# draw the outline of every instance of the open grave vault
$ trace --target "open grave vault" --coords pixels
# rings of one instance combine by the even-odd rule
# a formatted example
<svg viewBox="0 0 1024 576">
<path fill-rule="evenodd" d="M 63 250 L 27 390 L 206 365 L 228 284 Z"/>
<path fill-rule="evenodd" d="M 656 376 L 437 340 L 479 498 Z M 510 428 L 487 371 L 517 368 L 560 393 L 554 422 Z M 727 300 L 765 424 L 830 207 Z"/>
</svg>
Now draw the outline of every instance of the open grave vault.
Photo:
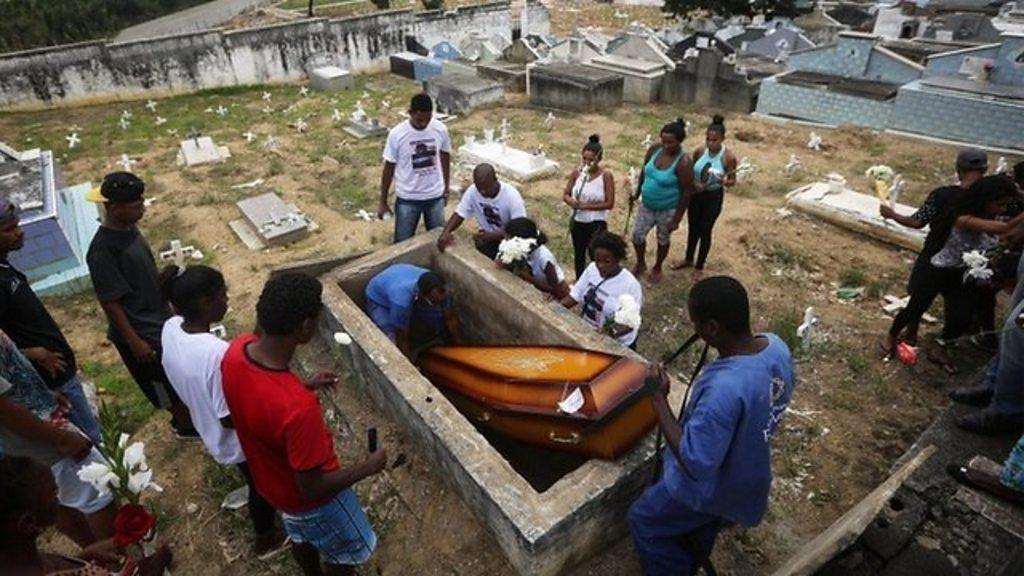
<svg viewBox="0 0 1024 576">
<path fill-rule="evenodd" d="M 463 237 L 442 255 L 435 248 L 436 234 L 421 234 L 407 241 L 380 250 L 340 266 L 323 275 L 325 309 L 320 334 L 333 347 L 333 333 L 342 330 L 351 335 L 353 343 L 339 354 L 374 401 L 403 427 L 406 434 L 424 450 L 435 467 L 494 536 L 517 571 L 525 576 L 552 576 L 601 551 L 610 542 L 625 536 L 625 512 L 649 479 L 653 457 L 653 433 L 618 461 L 585 460 L 517 445 L 482 432 L 435 388 L 362 311 L 364 289 L 370 278 L 390 264 L 402 262 L 429 267 L 446 278 L 468 343 L 566 345 L 640 358 L 616 342 L 598 334 L 577 317 L 554 302 L 546 302 L 538 291 L 506 272 L 497 269 Z M 682 395 L 677 385 L 669 402 L 677 406 Z"/>
</svg>

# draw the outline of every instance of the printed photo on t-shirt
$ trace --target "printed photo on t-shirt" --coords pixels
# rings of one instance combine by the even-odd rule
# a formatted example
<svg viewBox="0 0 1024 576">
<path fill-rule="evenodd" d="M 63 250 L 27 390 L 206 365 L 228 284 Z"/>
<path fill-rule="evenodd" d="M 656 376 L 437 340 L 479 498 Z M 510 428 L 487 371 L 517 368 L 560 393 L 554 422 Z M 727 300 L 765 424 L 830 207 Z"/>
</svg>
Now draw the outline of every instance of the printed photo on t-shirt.
<svg viewBox="0 0 1024 576">
<path fill-rule="evenodd" d="M 414 170 L 431 170 L 435 167 L 436 161 L 437 150 L 435 142 L 431 139 L 414 140 L 409 143 L 413 149 L 413 153 L 411 157 L 412 166 Z"/>
<path fill-rule="evenodd" d="M 503 226 L 502 218 L 499 211 L 495 206 L 488 204 L 481 204 L 481 208 L 485 219 L 490 225 L 501 229 Z"/>
<path fill-rule="evenodd" d="M 603 312 L 607 295 L 596 285 L 591 285 L 584 296 L 582 312 L 583 316 L 593 325 L 597 325 L 599 315 Z"/>
</svg>

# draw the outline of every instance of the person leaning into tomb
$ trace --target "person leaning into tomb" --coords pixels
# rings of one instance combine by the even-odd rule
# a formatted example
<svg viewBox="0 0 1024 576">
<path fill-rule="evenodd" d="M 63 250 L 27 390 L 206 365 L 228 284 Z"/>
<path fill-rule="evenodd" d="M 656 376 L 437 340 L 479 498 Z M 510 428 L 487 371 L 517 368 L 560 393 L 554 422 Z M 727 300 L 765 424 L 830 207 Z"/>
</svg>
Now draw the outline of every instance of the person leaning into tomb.
<svg viewBox="0 0 1024 576">
<path fill-rule="evenodd" d="M 404 355 L 411 356 L 414 349 L 435 343 L 455 344 L 461 340 L 460 325 L 444 280 L 437 274 L 427 269 L 408 264 L 393 264 L 373 277 L 365 289 L 366 311 L 375 324 L 397 345 Z"/>
<path fill-rule="evenodd" d="M 659 380 L 661 389 L 653 394 L 653 404 L 667 445 L 662 454 L 662 475 L 631 505 L 627 519 L 644 575 L 696 574 L 699 567 L 707 562 L 719 531 L 728 524 L 758 525 L 766 512 L 772 478 L 770 440 L 791 398 L 794 382 L 792 353 L 777 335 L 751 333 L 749 303 L 745 288 L 734 278 L 719 276 L 698 281 L 689 293 L 688 313 L 698 336 L 718 352 L 718 358 L 706 366 L 694 382 L 685 408 L 679 420 L 668 403 L 670 379 L 663 365 L 651 366 L 651 375 Z"/>
<path fill-rule="evenodd" d="M 565 280 L 565 274 L 552 252 L 546 245 L 548 240 L 545 234 L 539 230 L 535 222 L 527 217 L 511 219 L 505 226 L 506 238 L 520 238 L 533 241 L 533 245 L 525 259 L 525 266 L 510 265 L 502 264 L 500 255 L 495 261 L 498 266 L 508 269 L 551 298 L 564 299 L 569 293 L 569 287 Z"/>
<path fill-rule="evenodd" d="M 474 236 L 475 248 L 492 260 L 497 256 L 499 244 L 505 237 L 504 225 L 514 218 L 527 217 L 524 201 L 518 190 L 505 182 L 500 182 L 494 169 L 490 164 L 483 163 L 475 167 L 473 174 L 473 183 L 465 192 L 437 241 L 437 247 L 442 253 L 454 240 L 454 233 L 466 219 L 473 217 L 476 221 L 478 229 Z"/>
<path fill-rule="evenodd" d="M 378 217 L 383 218 L 392 212 L 388 202 L 389 191 L 393 181 L 395 185 L 395 224 L 394 239 L 396 243 L 410 238 L 415 234 L 421 215 L 427 231 L 444 226 L 444 211 L 450 183 L 450 159 L 451 145 L 449 133 L 444 124 L 433 118 L 433 101 L 429 95 L 421 93 L 414 96 L 410 102 L 409 119 L 396 126 L 389 132 L 383 152 L 384 167 L 382 173 Z"/>
</svg>

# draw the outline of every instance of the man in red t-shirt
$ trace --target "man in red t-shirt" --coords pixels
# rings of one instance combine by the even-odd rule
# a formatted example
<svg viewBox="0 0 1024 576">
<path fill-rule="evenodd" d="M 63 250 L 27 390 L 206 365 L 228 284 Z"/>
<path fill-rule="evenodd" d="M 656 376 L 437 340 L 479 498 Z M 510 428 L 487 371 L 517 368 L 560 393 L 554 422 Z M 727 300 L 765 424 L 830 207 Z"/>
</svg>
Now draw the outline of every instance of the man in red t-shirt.
<svg viewBox="0 0 1024 576">
<path fill-rule="evenodd" d="M 286 274 L 268 280 L 257 304 L 257 318 L 262 335 L 243 334 L 232 343 L 222 362 L 223 392 L 231 414 L 229 424 L 235 428 L 259 493 L 282 514 L 295 559 L 307 576 L 354 573 L 354 565 L 367 562 L 376 545 L 376 536 L 352 488 L 353 484 L 382 470 L 386 461 L 384 449 L 378 449 L 357 465 L 341 468 L 334 452 L 332 436 L 323 419 L 315 389 L 332 386 L 339 380 L 333 373 L 321 373 L 305 384 L 288 369 L 297 346 L 309 342 L 315 334 L 321 307 L 322 284 L 314 278 L 300 274 Z"/>
</svg>

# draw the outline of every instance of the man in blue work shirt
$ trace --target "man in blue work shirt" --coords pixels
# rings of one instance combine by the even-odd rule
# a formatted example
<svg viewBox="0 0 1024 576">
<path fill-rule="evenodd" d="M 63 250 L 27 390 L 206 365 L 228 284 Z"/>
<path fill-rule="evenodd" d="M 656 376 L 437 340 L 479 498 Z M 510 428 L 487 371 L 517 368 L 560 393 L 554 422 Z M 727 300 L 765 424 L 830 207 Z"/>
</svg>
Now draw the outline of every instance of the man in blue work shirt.
<svg viewBox="0 0 1024 576">
<path fill-rule="evenodd" d="M 451 304 L 444 280 L 437 274 L 427 269 L 408 264 L 394 264 L 374 276 L 367 285 L 365 292 L 367 313 L 373 321 L 399 348 L 406 356 L 410 356 L 410 330 L 412 326 L 427 332 L 427 340 L 438 340 L 455 343 L 460 339 L 458 319 Z"/>
<path fill-rule="evenodd" d="M 663 472 L 658 482 L 648 488 L 631 507 L 627 519 L 645 576 L 695 574 L 700 563 L 710 555 L 718 531 L 730 522 L 751 526 L 759 524 L 766 510 L 771 480 L 769 441 L 790 400 L 794 380 L 791 354 L 787 346 L 775 334 L 751 334 L 748 296 L 742 285 L 732 277 L 718 276 L 699 281 L 691 290 L 687 308 L 697 335 L 718 352 L 718 358 L 705 367 L 695 383 L 682 419 L 677 421 L 667 402 L 670 381 L 662 365 L 652 367 L 652 374 L 661 381 L 661 393 L 655 393 L 653 401 L 667 446 L 663 454 Z"/>
</svg>

